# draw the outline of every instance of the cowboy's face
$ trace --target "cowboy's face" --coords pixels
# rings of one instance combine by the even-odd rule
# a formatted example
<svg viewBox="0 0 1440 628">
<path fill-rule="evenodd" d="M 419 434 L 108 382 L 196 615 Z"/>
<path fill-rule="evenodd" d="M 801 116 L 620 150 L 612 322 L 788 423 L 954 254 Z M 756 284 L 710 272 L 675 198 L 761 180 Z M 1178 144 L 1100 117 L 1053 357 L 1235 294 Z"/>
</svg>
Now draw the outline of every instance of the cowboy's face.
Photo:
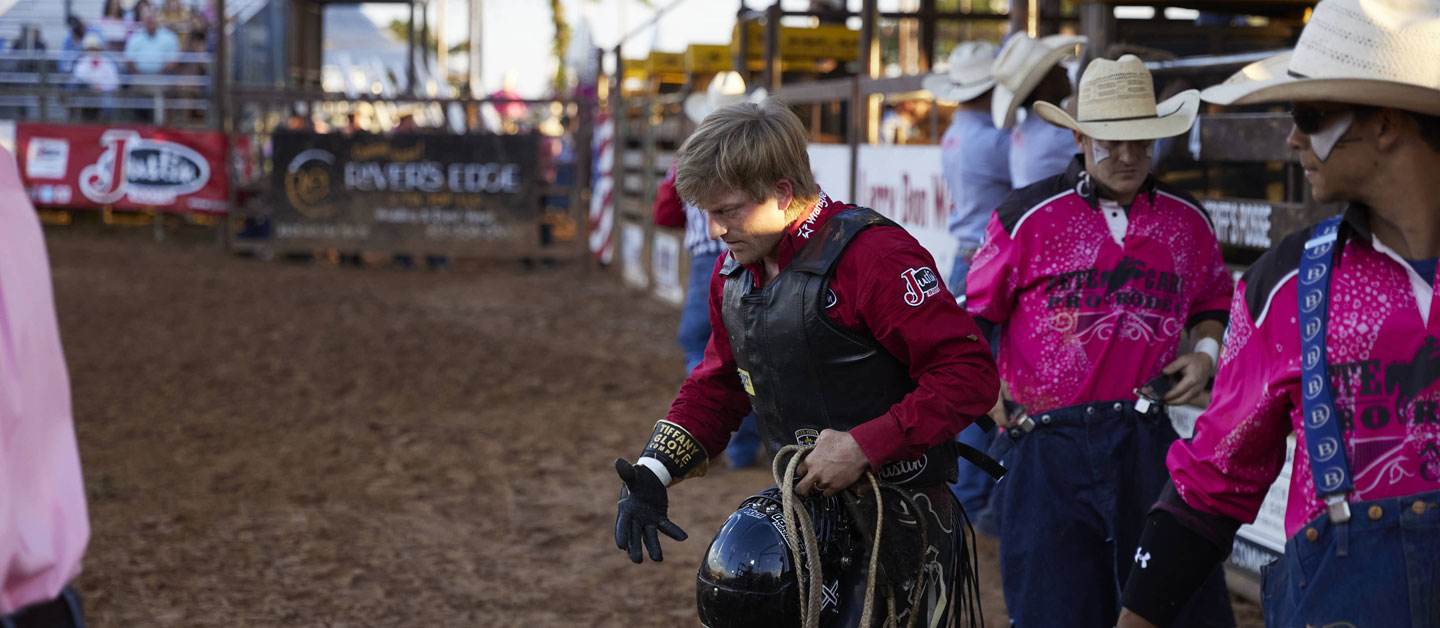
<svg viewBox="0 0 1440 628">
<path fill-rule="evenodd" d="M 1336 103 L 1314 102 L 1292 102 L 1292 114 L 1295 124 L 1287 138 L 1287 145 L 1295 151 L 1316 200 L 1322 203 L 1354 199 L 1371 175 L 1371 167 L 1376 163 L 1373 143 L 1368 139 L 1373 137 L 1373 133 L 1367 133 L 1367 116 L 1357 115 L 1353 106 Z"/>
<path fill-rule="evenodd" d="M 1152 161 L 1153 140 L 1112 141 L 1095 139 L 1076 132 L 1075 138 L 1084 156 L 1086 171 L 1110 193 L 1114 196 L 1113 200 L 1128 202 L 1138 191 L 1148 176 Z"/>
<path fill-rule="evenodd" d="M 741 190 L 730 190 L 702 200 L 701 208 L 706 212 L 708 236 L 723 240 L 736 260 L 742 264 L 756 264 L 772 253 L 786 232 L 792 221 L 786 216 L 786 208 L 790 205 L 793 195 L 791 182 L 782 179 L 776 183 L 771 193 L 759 203 L 751 201 Z"/>
</svg>

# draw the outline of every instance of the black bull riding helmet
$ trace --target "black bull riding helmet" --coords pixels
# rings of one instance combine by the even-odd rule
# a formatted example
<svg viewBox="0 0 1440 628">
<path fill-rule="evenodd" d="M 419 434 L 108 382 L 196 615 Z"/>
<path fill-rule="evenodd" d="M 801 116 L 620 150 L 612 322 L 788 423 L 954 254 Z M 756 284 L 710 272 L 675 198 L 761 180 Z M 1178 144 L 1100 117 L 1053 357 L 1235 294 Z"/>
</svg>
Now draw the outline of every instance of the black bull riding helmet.
<svg viewBox="0 0 1440 628">
<path fill-rule="evenodd" d="M 790 544 L 799 541 L 786 531 L 779 488 L 771 488 L 748 499 L 727 520 L 708 547 L 697 576 L 697 598 L 700 621 L 707 628 L 800 628 L 802 618 L 796 572 Z M 832 497 L 807 501 L 797 516 L 811 516 L 819 543 L 823 574 L 821 627 L 858 626 L 866 587 L 866 558 L 869 548 L 850 526 L 838 497 Z M 873 625 L 881 625 L 885 619 L 877 611 Z M 800 543 L 800 554 L 805 561 L 804 543 Z"/>
</svg>

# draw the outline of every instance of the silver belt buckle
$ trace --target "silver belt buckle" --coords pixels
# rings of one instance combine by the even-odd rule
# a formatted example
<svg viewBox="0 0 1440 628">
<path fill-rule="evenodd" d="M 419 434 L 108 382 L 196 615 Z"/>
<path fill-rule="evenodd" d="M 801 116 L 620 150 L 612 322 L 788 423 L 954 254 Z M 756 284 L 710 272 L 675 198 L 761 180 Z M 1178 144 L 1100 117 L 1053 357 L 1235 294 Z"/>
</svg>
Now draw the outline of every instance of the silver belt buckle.
<svg viewBox="0 0 1440 628">
<path fill-rule="evenodd" d="M 1033 419 L 1028 415 L 1022 415 L 1015 423 L 1023 432 L 1028 433 L 1032 432 L 1036 427 Z"/>
<path fill-rule="evenodd" d="M 1330 521 L 1335 524 L 1343 524 L 1348 522 L 1352 518 L 1345 493 L 1339 493 L 1326 496 L 1325 500 Z"/>
</svg>

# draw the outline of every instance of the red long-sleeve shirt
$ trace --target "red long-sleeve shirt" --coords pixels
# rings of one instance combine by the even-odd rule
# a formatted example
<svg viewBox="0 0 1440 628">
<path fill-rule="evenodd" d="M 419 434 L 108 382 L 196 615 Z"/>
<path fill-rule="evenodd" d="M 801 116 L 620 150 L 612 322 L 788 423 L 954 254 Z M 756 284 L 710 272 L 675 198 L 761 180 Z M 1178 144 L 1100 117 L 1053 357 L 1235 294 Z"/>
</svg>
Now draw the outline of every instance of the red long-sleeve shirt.
<svg viewBox="0 0 1440 628">
<path fill-rule="evenodd" d="M 674 187 L 675 175 L 675 169 L 672 167 L 664 180 L 657 186 L 656 197 L 652 209 L 654 223 L 659 226 L 678 228 L 684 228 L 686 224 L 686 216 L 683 203 Z"/>
<path fill-rule="evenodd" d="M 932 287 L 913 278 L 924 268 L 937 277 L 931 255 L 903 229 L 879 227 L 864 230 L 853 239 L 836 264 L 827 313 L 837 325 L 857 335 L 873 337 L 907 368 L 918 387 L 885 413 L 849 430 L 875 469 L 890 461 L 916 458 L 927 449 L 947 441 L 992 407 L 998 395 L 998 377 L 991 353 L 975 323 L 938 279 Z M 721 257 L 711 278 L 709 305 L 713 331 L 704 359 L 685 382 L 665 419 L 688 429 L 711 457 L 724 449 L 731 434 L 750 410 L 749 399 L 742 387 L 723 320 L 722 301 L 724 278 L 717 273 L 727 257 Z M 847 207 L 822 195 L 821 202 L 796 221 L 778 245 L 777 258 L 781 270 L 831 216 Z M 757 283 L 765 271 L 758 265 L 749 268 Z"/>
</svg>

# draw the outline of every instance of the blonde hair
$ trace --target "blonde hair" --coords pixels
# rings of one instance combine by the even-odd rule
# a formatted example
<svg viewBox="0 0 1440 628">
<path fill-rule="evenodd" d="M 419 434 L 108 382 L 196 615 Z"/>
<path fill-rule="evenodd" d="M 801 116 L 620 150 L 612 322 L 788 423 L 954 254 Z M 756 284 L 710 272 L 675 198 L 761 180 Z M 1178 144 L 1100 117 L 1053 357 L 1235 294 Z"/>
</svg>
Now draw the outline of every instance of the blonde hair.
<svg viewBox="0 0 1440 628">
<path fill-rule="evenodd" d="M 785 211 L 792 220 L 818 200 L 820 191 L 810 167 L 807 148 L 807 134 L 802 122 L 786 105 L 771 98 L 758 103 L 745 102 L 723 108 L 710 113 L 677 151 L 675 189 L 682 199 L 703 208 L 700 202 L 731 191 L 741 191 L 750 202 L 760 203 L 772 195 L 775 183 L 787 179 L 792 185 L 792 201 Z"/>
</svg>

